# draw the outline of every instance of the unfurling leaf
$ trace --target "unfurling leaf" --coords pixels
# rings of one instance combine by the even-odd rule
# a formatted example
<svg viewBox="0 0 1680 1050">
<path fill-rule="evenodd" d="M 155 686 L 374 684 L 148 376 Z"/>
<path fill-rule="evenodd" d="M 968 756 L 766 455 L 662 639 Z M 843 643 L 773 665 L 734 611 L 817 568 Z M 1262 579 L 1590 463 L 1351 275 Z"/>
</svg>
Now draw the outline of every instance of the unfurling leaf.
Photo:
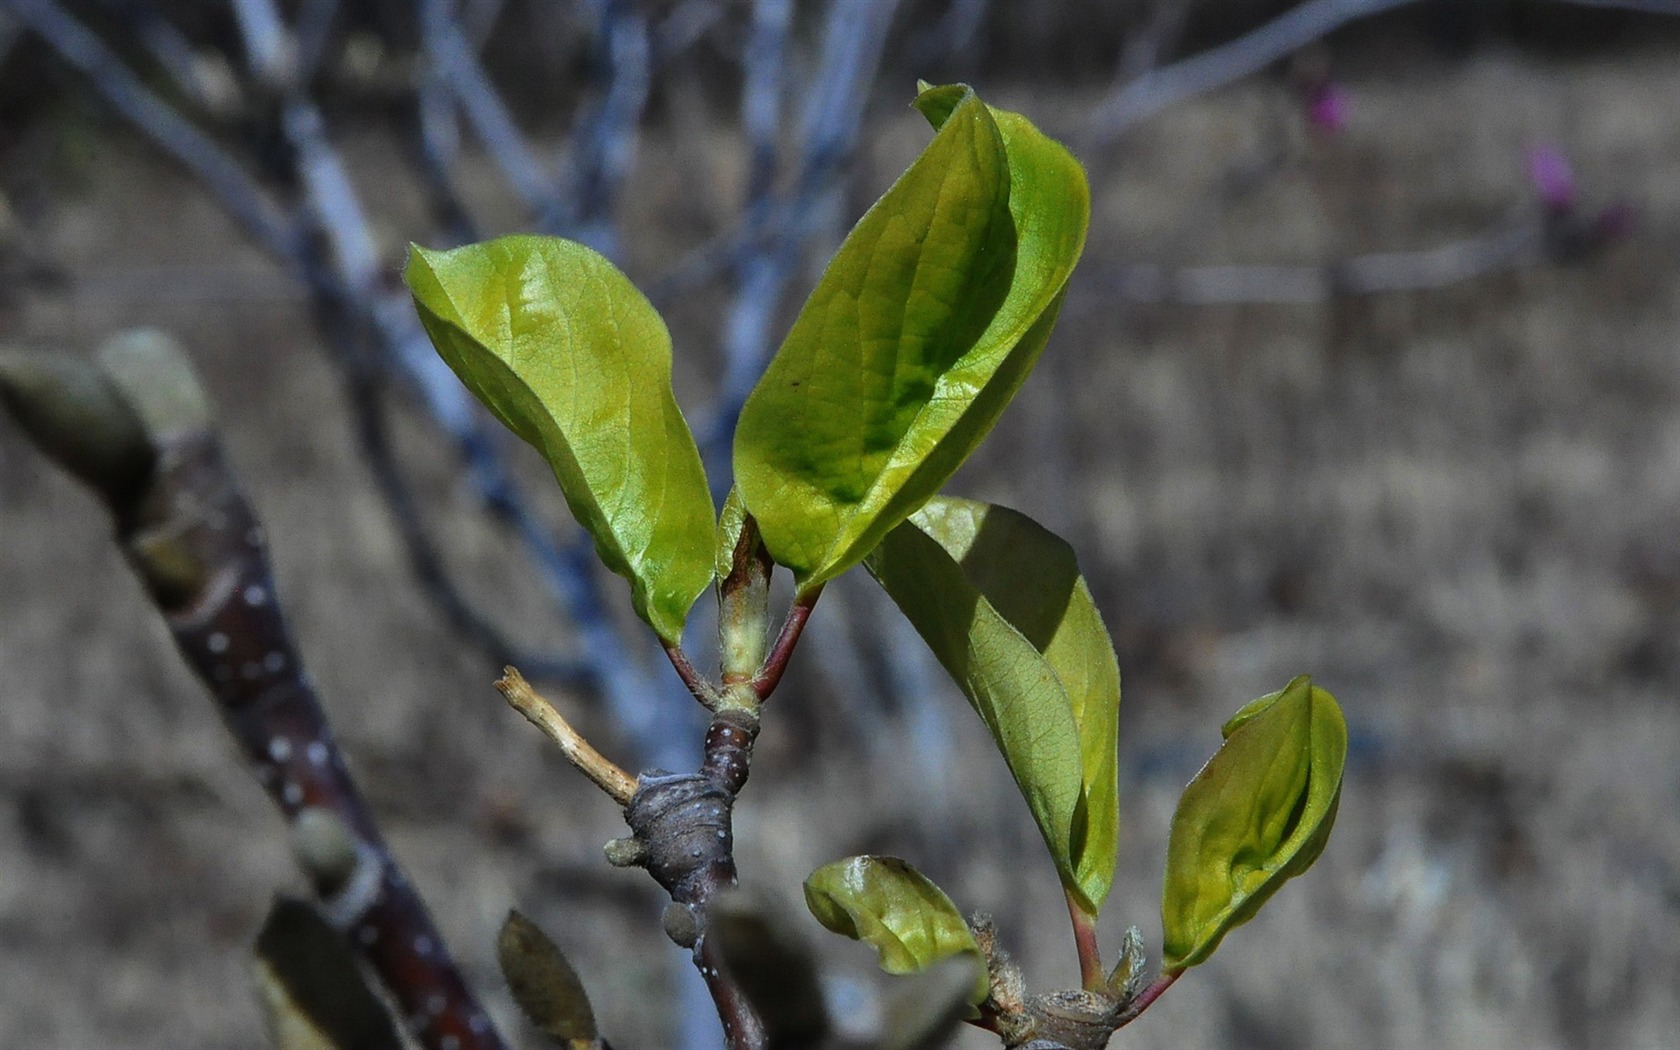
<svg viewBox="0 0 1680 1050">
<path fill-rule="evenodd" d="M 805 898 L 811 913 L 829 930 L 866 943 L 877 951 L 881 968 L 893 974 L 917 973 L 944 959 L 967 952 L 979 959 L 979 946 L 957 908 L 945 893 L 908 863 L 888 856 L 856 856 L 818 868 L 804 881 Z M 978 1004 L 986 995 L 986 980 L 982 969 L 969 1002 Z"/>
<path fill-rule="evenodd" d="M 698 450 L 671 391 L 671 339 L 660 316 L 619 270 L 590 248 L 557 238 L 513 236 L 440 253 L 413 247 L 406 277 L 421 318 L 438 352 L 471 390 L 503 423 L 545 455 L 576 518 L 589 533 L 608 568 L 631 581 L 633 607 L 664 641 L 677 643 L 689 608 L 712 578 L 713 511 Z"/>
<path fill-rule="evenodd" d="M 1175 973 L 1206 960 L 1228 931 L 1249 920 L 1282 883 L 1306 870 L 1324 849 L 1338 806 L 1347 748 L 1346 724 L 1334 698 L 1303 675 L 1282 690 L 1247 704 L 1224 727 L 1225 742 L 1185 790 L 1171 826 L 1163 894 L 1164 972 Z"/>
<path fill-rule="evenodd" d="M 1043 835 L 1066 888 L 1089 914 L 1096 915 L 1113 881 L 1118 837 L 1117 735 L 1121 680 L 1113 646 L 1068 544 L 1018 512 L 974 501 L 937 496 L 887 537 L 867 559 L 866 566 L 902 610 L 964 692 L 996 741 Z"/>
<path fill-rule="evenodd" d="M 275 1050 L 401 1050 L 404 1044 L 379 995 L 367 986 L 350 950 L 342 938 L 310 904 L 294 899 L 280 898 L 269 913 L 255 947 L 257 979 Z"/>
<path fill-rule="evenodd" d="M 513 997 L 527 1017 L 539 1030 L 569 1050 L 581 1050 L 599 1046 L 595 1020 L 587 994 L 579 978 L 562 952 L 534 923 L 518 912 L 511 909 L 498 938 L 498 961 Z"/>
<path fill-rule="evenodd" d="M 727 578 L 733 569 L 735 553 L 745 526 L 747 515 L 745 505 L 741 500 L 738 488 L 731 488 L 726 497 L 717 521 L 714 545 L 714 571 L 716 580 L 720 582 Z"/>
<path fill-rule="evenodd" d="M 1138 926 L 1129 926 L 1124 937 L 1119 957 L 1105 982 L 1105 988 L 1110 997 L 1123 1004 L 1130 1004 L 1144 988 L 1147 975 L 1144 969 L 1145 959 L 1142 936 Z"/>
<path fill-rule="evenodd" d="M 964 86 L 922 91 L 917 103 L 939 130 L 922 154 L 855 226 L 830 264 L 740 415 L 734 450 L 736 481 L 775 561 L 791 569 L 801 590 L 816 586 L 860 561 L 885 535 L 935 493 L 982 440 L 1026 378 L 1050 334 L 1069 275 L 1082 249 L 1090 210 L 1084 172 L 1069 153 L 1018 115 L 989 108 Z"/>
</svg>

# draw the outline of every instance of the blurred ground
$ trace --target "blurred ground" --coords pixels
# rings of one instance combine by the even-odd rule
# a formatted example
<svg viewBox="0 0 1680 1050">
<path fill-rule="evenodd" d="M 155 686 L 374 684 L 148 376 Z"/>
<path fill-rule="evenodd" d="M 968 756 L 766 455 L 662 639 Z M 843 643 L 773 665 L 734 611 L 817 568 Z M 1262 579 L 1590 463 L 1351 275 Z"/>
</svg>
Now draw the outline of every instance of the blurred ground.
<svg viewBox="0 0 1680 1050">
<path fill-rule="evenodd" d="M 1071 538 L 1121 647 L 1124 854 L 1104 940 L 1135 921 L 1156 944 L 1159 871 L 1172 803 L 1235 707 L 1307 670 L 1342 699 L 1357 739 L 1338 824 L 1323 860 L 1115 1043 L 1130 1048 L 1663 1048 L 1680 1036 L 1680 265 L 1680 58 L 1556 61 L 1490 54 L 1360 82 L 1348 133 L 1312 145 L 1281 177 L 1195 238 L 1173 234 L 1225 171 L 1260 147 L 1276 90 L 1255 85 L 1188 106 L 1146 128 L 1092 175 L 1096 210 L 1087 257 L 1042 370 L 954 489 L 1023 508 Z M 519 1032 L 493 970 L 492 935 L 510 903 L 552 930 L 586 975 L 605 1029 L 621 1046 L 658 1046 L 667 954 L 650 885 L 599 860 L 618 816 L 487 688 L 494 671 L 453 646 L 415 587 L 352 442 L 339 387 L 291 290 L 184 179 L 132 143 L 103 135 L 69 146 L 75 173 L 34 248 L 74 280 L 0 305 L 0 339 L 84 348 L 124 325 L 161 324 L 186 338 L 224 409 L 227 440 L 273 536 L 282 592 L 347 749 L 403 859 L 508 1032 Z M 260 1042 L 243 954 L 276 887 L 298 890 L 279 827 L 112 547 L 95 504 L 0 425 L 0 1015 L 14 1047 L 236 1047 Z M 918 812 L 913 757 L 884 747 L 814 673 L 809 652 L 769 720 L 738 822 L 744 874 L 792 900 L 810 868 L 852 851 L 901 852 L 970 906 L 994 910 L 1038 987 L 1076 982 L 1051 866 L 983 733 L 954 696 L 942 693 L 961 766 L 937 813 Z M 1116 264 L 1177 253 L 1186 262 L 1307 262 L 1346 252 L 1428 246 L 1483 230 L 1526 202 L 1522 150 L 1546 140 L 1570 152 L 1588 197 L 1629 196 L 1642 210 L 1638 236 L 1585 266 L 1531 269 L 1438 291 L 1311 307 L 1127 307 L 1104 286 Z M 656 275 L 739 195 L 740 163 L 730 129 L 685 118 L 646 144 L 624 236 L 634 275 Z M 478 525 L 443 444 L 413 420 L 400 434 L 456 560 L 527 638 L 552 630 L 504 541 Z M 673 309 L 682 392 L 692 405 L 707 390 L 714 297 L 697 296 Z M 878 192 L 926 135 L 896 103 L 883 111 L 861 182 Z M 993 98 L 1071 136 L 1094 97 L 992 84 Z M 378 134 L 353 140 L 352 158 L 399 216 L 415 197 Z M 831 943 L 835 958 L 869 980 L 863 950 Z M 611 752 L 612 730 L 585 712 L 579 722 Z"/>
</svg>

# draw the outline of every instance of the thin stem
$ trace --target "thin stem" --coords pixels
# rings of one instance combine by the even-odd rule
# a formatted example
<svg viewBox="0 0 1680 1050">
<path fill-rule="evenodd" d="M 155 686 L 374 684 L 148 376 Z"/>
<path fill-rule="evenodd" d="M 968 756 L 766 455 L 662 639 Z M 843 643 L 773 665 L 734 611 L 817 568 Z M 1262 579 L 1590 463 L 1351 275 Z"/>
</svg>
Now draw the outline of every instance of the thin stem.
<svg viewBox="0 0 1680 1050">
<path fill-rule="evenodd" d="M 1136 302 L 1172 302 L 1196 305 L 1242 303 L 1315 304 L 1346 296 L 1369 295 L 1440 288 L 1519 266 L 1541 257 L 1544 241 L 1540 225 L 1530 222 L 1496 229 L 1484 235 L 1416 251 L 1371 253 L 1318 265 L 1207 265 L 1172 269 L 1152 264 L 1131 264 L 1120 269 L 1113 287 L 1122 298 Z"/>
<path fill-rule="evenodd" d="M 1088 991 L 1101 991 L 1105 986 L 1105 975 L 1097 938 L 1097 917 L 1085 910 L 1069 890 L 1065 895 L 1079 959 L 1082 985 Z"/>
<path fill-rule="evenodd" d="M 695 669 L 679 643 L 663 642 L 663 648 L 673 667 L 689 691 L 700 704 L 708 710 L 715 710 L 719 699 L 717 689 Z"/>
<path fill-rule="evenodd" d="M 53 0 L 10 0 L 2 6 L 45 40 L 63 60 L 80 70 L 113 108 L 172 157 L 189 168 L 253 237 L 283 260 L 294 263 L 302 235 L 293 217 L 280 208 L 235 159 L 151 90 L 115 52 Z"/>
<path fill-rule="evenodd" d="M 1349 22 L 1408 5 L 1418 0 L 1308 0 L 1239 38 L 1171 64 L 1154 69 L 1116 88 L 1098 106 L 1092 118 L 1091 147 L 1106 145 L 1135 124 L 1184 99 L 1200 95 L 1250 75 Z"/>
<path fill-rule="evenodd" d="M 753 692 L 762 700 L 767 698 L 778 685 L 812 611 L 822 592 L 822 584 L 798 594 L 764 663 L 752 683 Z"/>
<path fill-rule="evenodd" d="M 1117 1020 L 1116 1028 L 1129 1024 L 1146 1010 L 1169 988 L 1177 981 L 1180 971 L 1161 974 L 1137 996 Z"/>
<path fill-rule="evenodd" d="M 495 686 L 508 702 L 556 743 L 569 762 L 621 806 L 627 806 L 637 787 L 637 780 L 604 756 L 576 731 L 549 701 L 536 692 L 515 668 L 507 667 Z"/>
<path fill-rule="evenodd" d="M 701 975 L 711 996 L 724 1032 L 727 1047 L 731 1050 L 760 1050 L 767 1045 L 763 1024 L 725 969 L 721 968 L 722 960 L 711 939 L 703 936 L 694 949 L 694 964 Z"/>
</svg>

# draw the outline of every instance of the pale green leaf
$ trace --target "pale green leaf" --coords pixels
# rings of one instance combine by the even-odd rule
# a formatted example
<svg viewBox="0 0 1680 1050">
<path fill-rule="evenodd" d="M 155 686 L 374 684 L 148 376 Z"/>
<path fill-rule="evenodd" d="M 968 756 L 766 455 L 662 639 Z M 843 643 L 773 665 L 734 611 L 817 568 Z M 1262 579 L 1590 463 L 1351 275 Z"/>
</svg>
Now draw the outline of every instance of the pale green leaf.
<svg viewBox="0 0 1680 1050">
<path fill-rule="evenodd" d="M 1179 972 L 1208 958 L 1228 931 L 1249 920 L 1285 881 L 1305 871 L 1320 854 L 1328 838 L 1338 806 L 1347 749 L 1346 723 L 1334 698 L 1302 676 L 1283 689 L 1246 705 L 1225 726 L 1226 742 L 1186 788 L 1171 826 L 1163 894 L 1164 972 Z"/>
<path fill-rule="evenodd" d="M 866 943 L 877 951 L 881 968 L 894 975 L 925 971 L 939 961 L 966 952 L 979 958 L 979 947 L 963 917 L 947 895 L 906 861 L 888 856 L 856 856 L 818 868 L 804 882 L 805 899 L 812 914 L 829 930 Z M 979 1003 L 986 995 L 985 975 L 980 973 L 971 1002 Z"/>
<path fill-rule="evenodd" d="M 938 490 L 988 432 L 1029 373 L 1050 334 L 1069 275 L 1083 245 L 1090 207 L 1084 173 L 1072 156 L 1018 115 L 988 108 L 967 87 L 928 88 L 917 101 L 939 129 L 924 152 L 856 225 L 830 264 L 740 415 L 735 444 L 736 481 L 775 561 L 792 569 L 802 590 L 819 584 L 855 564 L 892 529 Z"/>
<path fill-rule="evenodd" d="M 608 260 L 585 246 L 556 238 L 515 235 L 440 253 L 414 247 L 406 276 L 424 325 L 441 356 L 494 415 L 548 459 L 572 512 L 591 536 L 606 566 L 631 582 L 635 610 L 666 642 L 678 642 L 687 611 L 712 578 L 713 511 L 698 450 L 672 393 L 670 335 L 654 308 Z"/>
<path fill-rule="evenodd" d="M 747 516 L 746 508 L 740 497 L 739 488 L 731 488 L 726 497 L 717 522 L 714 546 L 714 572 L 717 581 L 721 582 L 729 576 L 734 567 L 734 555 L 740 540 Z"/>
<path fill-rule="evenodd" d="M 903 611 L 968 698 L 996 741 L 1043 835 L 1063 881 L 1088 913 L 1097 914 L 1113 880 L 1118 838 L 1117 737 L 1121 679 L 1112 643 L 1067 543 L 1018 512 L 974 501 L 937 496 L 885 539 L 865 564 Z"/>
</svg>

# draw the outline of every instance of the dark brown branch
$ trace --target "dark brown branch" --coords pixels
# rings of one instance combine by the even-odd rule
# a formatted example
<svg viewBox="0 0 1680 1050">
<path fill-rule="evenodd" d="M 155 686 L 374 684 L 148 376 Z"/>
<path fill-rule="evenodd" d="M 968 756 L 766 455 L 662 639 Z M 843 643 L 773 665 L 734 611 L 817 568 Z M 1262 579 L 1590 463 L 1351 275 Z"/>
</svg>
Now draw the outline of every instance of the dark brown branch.
<svg viewBox="0 0 1680 1050">
<path fill-rule="evenodd" d="M 280 612 L 260 526 L 236 486 L 217 443 L 207 431 L 193 431 L 162 444 L 150 489 L 134 508 L 117 507 L 121 537 L 130 560 L 150 588 L 184 657 L 210 690 L 224 720 L 255 769 L 259 780 L 290 823 L 306 810 L 332 813 L 348 830 L 356 857 L 355 870 L 338 885 L 317 885 L 326 914 L 388 990 L 417 1041 L 428 1050 L 497 1050 L 504 1045 L 460 976 L 424 906 L 389 851 L 348 772 Z"/>
<path fill-rule="evenodd" d="M 666 931 L 680 946 L 690 948 L 722 1021 L 730 1050 L 760 1050 L 765 1044 L 764 1027 L 727 973 L 720 968 L 719 956 L 706 936 L 706 905 L 717 892 L 736 883 L 737 876 L 733 853 L 732 812 L 735 797 L 748 778 L 753 745 L 759 726 L 755 712 L 730 708 L 718 711 L 707 732 L 701 768 L 695 773 L 644 772 L 624 813 L 632 838 L 615 846 L 609 855 L 616 863 L 643 866 L 672 898 Z"/>
</svg>

